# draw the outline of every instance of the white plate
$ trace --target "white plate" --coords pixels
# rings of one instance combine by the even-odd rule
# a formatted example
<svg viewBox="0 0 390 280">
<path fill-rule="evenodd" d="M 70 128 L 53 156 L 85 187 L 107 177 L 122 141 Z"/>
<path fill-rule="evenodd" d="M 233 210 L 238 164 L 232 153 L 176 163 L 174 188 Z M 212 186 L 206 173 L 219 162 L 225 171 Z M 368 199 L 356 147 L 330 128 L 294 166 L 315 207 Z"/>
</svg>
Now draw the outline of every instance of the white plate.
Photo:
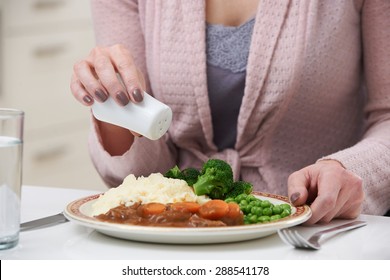
<svg viewBox="0 0 390 280">
<path fill-rule="evenodd" d="M 183 244 L 198 244 L 223 243 L 249 240 L 264 237 L 273 234 L 279 229 L 290 227 L 303 223 L 311 217 L 311 209 L 306 205 L 298 207 L 292 207 L 292 214 L 289 216 L 276 221 L 262 224 L 257 224 L 237 226 L 221 227 L 195 228 L 158 227 L 150 226 L 140 226 L 100 221 L 91 215 L 91 206 L 100 195 L 93 195 L 71 202 L 65 209 L 64 214 L 69 220 L 86 227 L 92 228 L 102 233 L 110 236 L 129 240 L 158 243 Z M 268 200 L 275 205 L 276 204 L 288 203 L 288 199 L 283 196 L 269 194 L 265 193 L 255 192 L 253 194 L 257 197 L 264 200 Z"/>
</svg>

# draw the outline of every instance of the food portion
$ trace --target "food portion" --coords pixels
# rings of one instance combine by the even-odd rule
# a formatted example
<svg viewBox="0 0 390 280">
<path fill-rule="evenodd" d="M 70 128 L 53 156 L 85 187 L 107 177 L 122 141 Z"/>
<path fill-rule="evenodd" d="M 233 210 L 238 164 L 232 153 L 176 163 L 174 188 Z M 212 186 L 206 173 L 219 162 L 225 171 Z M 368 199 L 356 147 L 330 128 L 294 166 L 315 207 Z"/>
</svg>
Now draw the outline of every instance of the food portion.
<svg viewBox="0 0 390 280">
<path fill-rule="evenodd" d="M 223 199 L 240 194 L 244 192 L 248 194 L 252 192 L 253 188 L 249 182 L 234 182 L 233 177 L 233 172 L 231 166 L 225 161 L 217 159 L 210 159 L 204 163 L 201 170 L 198 170 L 194 168 L 188 168 L 181 171 L 178 166 L 176 166 L 166 172 L 165 177 L 184 180 L 192 187 L 196 195 L 206 195 L 212 199 Z M 245 183 L 245 188 L 241 185 Z"/>
<path fill-rule="evenodd" d="M 142 176 L 137 178 L 133 175 L 130 175 L 126 177 L 120 186 L 110 189 L 99 197 L 96 202 L 92 206 L 92 215 L 94 216 L 106 213 L 111 209 L 121 205 L 128 206 L 138 203 L 147 204 L 147 203 L 156 202 L 164 204 L 179 202 L 196 202 L 200 204 L 210 200 L 207 196 L 197 196 L 185 181 L 168 178 L 159 173 L 153 173 L 147 177 Z"/>
<path fill-rule="evenodd" d="M 210 159 L 204 163 L 201 169 L 189 168 L 182 170 L 176 165 L 164 174 L 154 173 L 147 177 L 142 176 L 137 178 L 133 175 L 126 177 L 121 185 L 108 191 L 100 196 L 92 206 L 92 215 L 101 221 L 146 226 L 179 227 L 218 227 L 271 222 L 288 216 L 292 213 L 290 204 L 274 205 L 267 200 L 262 200 L 252 194 L 253 187 L 251 183 L 243 181 L 234 181 L 231 167 L 227 162 L 217 159 Z"/>
<path fill-rule="evenodd" d="M 270 222 L 279 220 L 288 216 L 291 215 L 291 208 L 290 204 L 285 203 L 277 205 L 272 204 L 269 200 L 261 200 L 253 195 L 241 194 L 239 196 L 227 198 L 225 201 L 229 203 L 237 203 L 244 215 L 244 224 L 253 224 Z"/>
<path fill-rule="evenodd" d="M 144 204 L 138 203 L 128 206 L 121 205 L 110 210 L 107 213 L 96 216 L 96 218 L 103 221 L 127 224 L 146 226 L 173 227 L 217 227 L 243 225 L 244 220 L 244 216 L 239 207 L 236 203 L 228 203 L 222 200 L 211 200 L 201 205 L 196 202 L 180 202 L 164 204 L 155 202 Z"/>
</svg>

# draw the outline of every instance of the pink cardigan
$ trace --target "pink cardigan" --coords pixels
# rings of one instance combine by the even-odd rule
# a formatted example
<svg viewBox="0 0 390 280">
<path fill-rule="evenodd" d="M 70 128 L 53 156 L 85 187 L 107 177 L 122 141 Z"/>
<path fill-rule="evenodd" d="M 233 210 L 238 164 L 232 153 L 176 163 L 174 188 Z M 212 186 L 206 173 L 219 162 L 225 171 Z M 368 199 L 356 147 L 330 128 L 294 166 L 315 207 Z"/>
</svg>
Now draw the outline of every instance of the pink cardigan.
<svg viewBox="0 0 390 280">
<path fill-rule="evenodd" d="M 200 167 L 201 163 L 211 157 L 224 159 L 232 165 L 235 177 L 252 182 L 257 190 L 285 195 L 287 191 L 286 184 L 289 174 L 322 158 L 339 160 L 346 168 L 363 177 L 366 196 L 363 213 L 384 214 L 390 207 L 390 0 L 305 1 L 295 0 L 261 0 L 257 12 L 247 69 L 245 93 L 239 115 L 236 148 L 219 152 L 213 143 L 212 126 L 207 90 L 205 44 L 205 2 L 200 0 L 145 0 L 141 1 L 123 0 L 92 0 L 92 9 L 98 45 L 124 44 L 132 50 L 138 65 L 147 79 L 149 92 L 172 108 L 174 113 L 172 125 L 163 139 L 152 141 L 145 138 L 137 138 L 129 151 L 121 156 L 111 156 L 102 148 L 97 127 L 93 125 L 89 140 L 91 157 L 99 173 L 109 186 L 118 186 L 127 174 L 147 175 L 153 172 L 165 172 L 177 163 L 183 168 L 189 166 Z"/>
</svg>

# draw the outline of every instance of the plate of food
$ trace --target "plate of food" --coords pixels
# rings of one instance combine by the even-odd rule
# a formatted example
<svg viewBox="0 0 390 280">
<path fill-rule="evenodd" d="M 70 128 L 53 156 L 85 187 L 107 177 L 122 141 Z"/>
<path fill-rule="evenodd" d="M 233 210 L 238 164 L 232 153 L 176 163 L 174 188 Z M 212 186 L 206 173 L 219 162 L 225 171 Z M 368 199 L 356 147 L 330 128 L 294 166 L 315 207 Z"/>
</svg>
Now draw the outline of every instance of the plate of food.
<svg viewBox="0 0 390 280">
<path fill-rule="evenodd" d="M 264 237 L 276 233 L 278 229 L 290 227 L 301 224 L 311 217 L 311 209 L 306 205 L 295 207 L 290 204 L 288 198 L 280 195 L 258 192 L 243 193 L 225 199 L 211 198 L 207 195 L 198 195 L 183 179 L 168 178 L 159 173 L 154 173 L 149 176 L 137 178 L 133 175 L 129 175 L 120 186 L 108 190 L 107 192 L 78 199 L 68 204 L 64 211 L 66 218 L 77 224 L 94 229 L 99 232 L 109 236 L 128 240 L 157 243 L 180 244 L 211 244 L 244 241 Z"/>
</svg>

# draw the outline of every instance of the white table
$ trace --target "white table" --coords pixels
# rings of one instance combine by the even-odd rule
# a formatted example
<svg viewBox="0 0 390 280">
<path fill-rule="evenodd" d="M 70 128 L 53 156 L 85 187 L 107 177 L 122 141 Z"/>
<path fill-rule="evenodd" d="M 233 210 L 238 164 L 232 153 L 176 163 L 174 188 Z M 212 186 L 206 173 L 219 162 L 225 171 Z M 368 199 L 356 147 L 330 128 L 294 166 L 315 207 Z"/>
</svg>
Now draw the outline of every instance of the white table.
<svg viewBox="0 0 390 280">
<path fill-rule="evenodd" d="M 234 243 L 210 245 L 184 245 L 152 244 L 118 239 L 107 236 L 85 227 L 69 222 L 51 227 L 27 232 L 21 232 L 18 246 L 12 249 L 0 251 L 0 259 L 4 260 L 33 259 L 43 259 L 66 260 L 70 259 L 83 260 L 107 260 L 111 259 L 120 260 L 142 260 L 162 259 L 199 260 L 207 259 L 240 260 L 310 260 L 314 259 L 325 260 L 335 260 L 339 259 L 350 260 L 390 260 L 390 217 L 362 215 L 357 219 L 368 221 L 367 226 L 341 234 L 327 241 L 321 250 L 315 251 L 299 250 L 283 243 L 277 234 L 254 240 Z M 93 191 L 32 186 L 24 186 L 22 193 L 22 222 L 55 214 L 61 212 L 69 202 L 99 192 Z M 312 227 L 298 227 L 304 235 L 320 228 L 330 227 L 324 225 Z M 335 221 L 330 224 L 340 223 L 345 221 Z"/>
</svg>

